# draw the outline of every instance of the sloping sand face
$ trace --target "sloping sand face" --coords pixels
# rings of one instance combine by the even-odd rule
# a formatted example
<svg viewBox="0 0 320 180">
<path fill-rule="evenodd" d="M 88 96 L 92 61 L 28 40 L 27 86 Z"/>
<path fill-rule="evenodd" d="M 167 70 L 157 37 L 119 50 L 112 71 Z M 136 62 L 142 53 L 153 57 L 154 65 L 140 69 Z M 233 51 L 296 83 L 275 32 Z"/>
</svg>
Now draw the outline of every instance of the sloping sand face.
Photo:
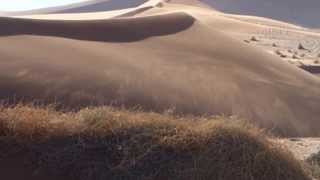
<svg viewBox="0 0 320 180">
<path fill-rule="evenodd" d="M 178 113 L 201 115 L 205 114 L 222 115 L 237 115 L 253 121 L 264 128 L 273 129 L 280 133 L 290 136 L 312 136 L 319 135 L 320 99 L 320 82 L 318 78 L 284 62 L 273 56 L 234 40 L 219 32 L 201 23 L 186 13 L 171 13 L 145 17 L 116 19 L 101 21 L 43 21 L 35 20 L 2 18 L 0 22 L 2 29 L 0 29 L 0 100 L 8 99 L 12 101 L 28 100 L 32 101 L 36 100 L 61 103 L 66 107 L 75 107 L 91 105 L 112 104 L 116 106 L 141 107 L 145 110 L 160 111 L 171 109 Z"/>
<path fill-rule="evenodd" d="M 227 14 L 206 8 L 202 8 L 194 6 L 185 5 L 186 1 L 183 0 L 179 1 L 170 1 L 171 3 L 165 5 L 165 8 L 153 8 L 139 14 L 138 16 L 157 14 L 178 10 L 183 11 L 191 15 L 202 23 L 205 24 L 211 28 L 221 31 L 231 37 L 235 38 L 260 49 L 268 53 L 279 57 L 284 61 L 308 71 L 313 74 L 318 75 L 320 66 L 320 34 L 315 31 L 284 22 L 278 21 L 271 19 L 260 17 Z M 182 4 L 176 4 L 178 3 L 184 3 Z"/>
</svg>

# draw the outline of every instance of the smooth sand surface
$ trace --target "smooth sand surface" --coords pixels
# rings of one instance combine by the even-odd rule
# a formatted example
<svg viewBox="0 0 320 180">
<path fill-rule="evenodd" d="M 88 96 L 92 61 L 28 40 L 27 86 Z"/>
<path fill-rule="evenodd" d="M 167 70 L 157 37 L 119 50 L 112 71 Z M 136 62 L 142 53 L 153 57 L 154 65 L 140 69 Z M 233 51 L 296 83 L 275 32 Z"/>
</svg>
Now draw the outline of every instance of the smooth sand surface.
<svg viewBox="0 0 320 180">
<path fill-rule="evenodd" d="M 260 17 L 240 15 L 234 15 L 222 13 L 218 11 L 180 4 L 171 4 L 166 6 L 166 8 L 158 9 L 153 8 L 139 15 L 152 14 L 160 14 L 167 11 L 175 11 L 179 9 L 193 16 L 203 23 L 212 28 L 220 31 L 234 38 L 238 39 L 251 45 L 259 48 L 271 54 L 278 56 L 283 60 L 295 65 L 315 74 L 319 73 L 320 65 L 320 34 L 316 31 L 276 20 Z M 300 44 L 304 47 L 303 49 L 299 48 Z M 254 37 L 254 41 L 250 40 Z"/>
<path fill-rule="evenodd" d="M 145 110 L 160 111 L 171 109 L 178 113 L 201 115 L 236 115 L 252 121 L 264 128 L 282 133 L 289 136 L 313 136 L 320 135 L 320 110 L 320 79 L 313 75 L 282 60 L 276 56 L 261 50 L 260 46 L 248 45 L 239 40 L 240 35 L 253 33 L 270 28 L 284 28 L 258 24 L 228 17 L 221 13 L 204 8 L 165 3 L 160 6 L 136 13 L 131 17 L 111 19 L 89 20 L 53 20 L 22 18 L 0 18 L 0 25 L 0 39 L 0 99 L 6 99 L 12 102 L 34 100 L 63 103 L 64 107 L 74 107 L 92 105 L 112 104 L 116 106 L 134 107 L 139 106 Z M 288 30 L 298 33 L 312 33 L 304 30 L 288 27 Z M 235 27 L 239 27 L 240 32 L 235 32 Z"/>
<path fill-rule="evenodd" d="M 287 139 L 276 139 L 276 142 L 283 145 L 292 152 L 294 156 L 298 159 L 302 161 L 306 161 L 314 155 L 320 152 L 320 138 L 291 138 Z"/>
</svg>

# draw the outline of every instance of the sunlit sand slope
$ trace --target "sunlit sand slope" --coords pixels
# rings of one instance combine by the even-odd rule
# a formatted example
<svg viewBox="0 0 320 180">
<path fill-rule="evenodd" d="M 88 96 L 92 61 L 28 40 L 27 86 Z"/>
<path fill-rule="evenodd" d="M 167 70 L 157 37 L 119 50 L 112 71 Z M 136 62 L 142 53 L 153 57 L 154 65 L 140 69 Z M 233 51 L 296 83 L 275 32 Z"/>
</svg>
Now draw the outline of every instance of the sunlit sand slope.
<svg viewBox="0 0 320 180">
<path fill-rule="evenodd" d="M 0 29 L 0 55 L 0 98 L 13 101 L 26 100 L 37 100 L 62 103 L 66 106 L 73 107 L 85 105 L 92 105 L 109 104 L 133 107 L 139 106 L 146 110 L 161 111 L 172 108 L 177 113 L 238 115 L 253 121 L 263 127 L 276 130 L 287 135 L 300 135 L 304 136 L 319 135 L 320 84 L 319 79 L 304 71 L 279 60 L 275 57 L 231 38 L 201 23 L 186 13 L 170 13 L 152 16 L 94 21 L 52 21 L 6 18 L 0 20 L 1 27 L 7 27 Z"/>
</svg>

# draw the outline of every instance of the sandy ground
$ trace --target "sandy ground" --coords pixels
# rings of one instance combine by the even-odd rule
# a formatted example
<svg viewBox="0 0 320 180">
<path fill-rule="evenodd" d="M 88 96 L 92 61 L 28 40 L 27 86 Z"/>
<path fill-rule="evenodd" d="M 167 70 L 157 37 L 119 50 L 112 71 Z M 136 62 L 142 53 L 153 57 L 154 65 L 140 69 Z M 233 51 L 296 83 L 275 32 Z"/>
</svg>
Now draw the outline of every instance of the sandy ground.
<svg viewBox="0 0 320 180">
<path fill-rule="evenodd" d="M 225 14 L 214 10 L 196 7 L 194 6 L 172 5 L 167 7 L 167 9 L 174 10 L 180 8 L 196 17 L 201 21 L 202 21 L 213 28 L 224 32 L 232 37 L 259 48 L 271 54 L 273 54 L 279 57 L 283 60 L 299 67 L 302 67 L 306 70 L 314 74 L 320 74 L 320 34 L 312 30 L 288 23 L 266 18 L 249 16 Z M 148 13 L 154 13 L 155 9 L 151 9 Z M 179 2 L 178 0 L 173 2 Z M 202 16 L 206 15 L 205 18 Z"/>
<path fill-rule="evenodd" d="M 286 147 L 294 154 L 297 159 L 301 160 L 305 160 L 312 156 L 312 155 L 317 153 L 320 152 L 320 138 L 293 138 L 289 139 L 280 139 L 276 141 L 282 144 Z"/>
</svg>

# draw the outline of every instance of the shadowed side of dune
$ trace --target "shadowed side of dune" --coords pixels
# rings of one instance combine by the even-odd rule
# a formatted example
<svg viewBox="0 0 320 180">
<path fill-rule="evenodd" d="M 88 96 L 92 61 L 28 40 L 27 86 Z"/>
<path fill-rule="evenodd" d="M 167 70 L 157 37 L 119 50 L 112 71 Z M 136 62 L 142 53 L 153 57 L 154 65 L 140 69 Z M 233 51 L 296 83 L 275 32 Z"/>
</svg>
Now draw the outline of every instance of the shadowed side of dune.
<svg viewBox="0 0 320 180">
<path fill-rule="evenodd" d="M 4 17 L 0 18 L 0 24 L 1 28 L 0 32 L 0 36 L 25 35 L 30 35 L 53 36 L 77 39 L 82 40 L 117 42 L 126 42 L 142 40 L 143 39 L 154 36 L 173 34 L 184 30 L 193 25 L 194 20 L 192 17 L 184 13 L 172 13 L 170 14 L 155 16 L 132 18 L 126 18 L 103 20 L 70 21 L 56 20 L 41 20 L 31 19 L 9 18 Z"/>
</svg>

